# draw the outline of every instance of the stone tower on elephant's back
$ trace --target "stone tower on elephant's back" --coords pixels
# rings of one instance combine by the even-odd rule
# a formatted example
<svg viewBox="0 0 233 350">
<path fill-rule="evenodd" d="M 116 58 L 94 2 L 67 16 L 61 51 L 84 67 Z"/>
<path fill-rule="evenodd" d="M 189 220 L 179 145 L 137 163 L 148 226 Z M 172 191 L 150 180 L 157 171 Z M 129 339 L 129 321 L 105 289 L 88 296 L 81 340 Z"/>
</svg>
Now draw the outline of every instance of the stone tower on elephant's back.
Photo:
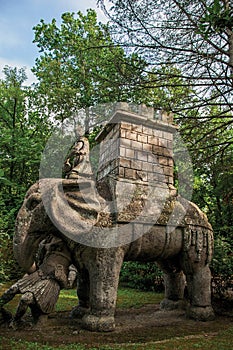
<svg viewBox="0 0 233 350">
<path fill-rule="evenodd" d="M 143 105 L 138 106 L 136 111 L 133 111 L 127 103 L 118 103 L 112 117 L 97 137 L 96 139 L 100 144 L 99 166 L 97 176 L 97 181 L 99 185 L 101 195 L 109 200 L 119 197 L 120 192 L 121 202 L 124 195 L 124 190 L 127 184 L 127 193 L 132 185 L 136 186 L 141 189 L 146 188 L 149 186 L 164 188 L 173 187 L 173 136 L 177 129 L 173 122 L 172 116 L 164 112 L 155 112 L 153 108 L 147 107 Z M 126 198 L 129 194 L 125 193 Z"/>
</svg>

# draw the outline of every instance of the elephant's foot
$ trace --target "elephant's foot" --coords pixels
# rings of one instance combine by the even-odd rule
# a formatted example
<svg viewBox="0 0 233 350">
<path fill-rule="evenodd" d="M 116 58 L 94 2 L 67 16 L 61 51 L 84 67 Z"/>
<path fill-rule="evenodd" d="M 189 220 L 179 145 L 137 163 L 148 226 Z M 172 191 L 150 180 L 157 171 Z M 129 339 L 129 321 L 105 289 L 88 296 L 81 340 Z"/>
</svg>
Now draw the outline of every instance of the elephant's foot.
<svg viewBox="0 0 233 350">
<path fill-rule="evenodd" d="M 185 309 L 187 305 L 187 301 L 183 300 L 184 299 L 175 301 L 170 299 L 164 298 L 160 304 L 160 308 L 164 310 L 170 310 L 181 309 Z"/>
<path fill-rule="evenodd" d="M 79 306 L 74 307 L 70 313 L 70 317 L 72 318 L 81 319 L 89 312 L 89 308 L 82 307 L 78 305 Z"/>
<path fill-rule="evenodd" d="M 187 317 L 198 321 L 210 321 L 214 319 L 215 317 L 215 315 L 212 307 L 210 306 L 202 307 L 194 306 L 190 306 L 187 310 Z"/>
<path fill-rule="evenodd" d="M 94 315 L 88 314 L 90 315 L 85 315 L 82 320 L 82 326 L 86 329 L 91 330 L 89 331 L 108 332 L 113 331 L 115 328 L 114 316 L 102 316 L 98 317 Z"/>
</svg>

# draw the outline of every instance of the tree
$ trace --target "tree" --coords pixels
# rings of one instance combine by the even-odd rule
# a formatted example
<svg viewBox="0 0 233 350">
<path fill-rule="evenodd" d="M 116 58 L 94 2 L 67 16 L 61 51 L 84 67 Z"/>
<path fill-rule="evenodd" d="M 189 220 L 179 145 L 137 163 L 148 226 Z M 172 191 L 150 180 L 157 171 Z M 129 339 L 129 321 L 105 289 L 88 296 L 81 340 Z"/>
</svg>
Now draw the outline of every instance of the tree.
<svg viewBox="0 0 233 350">
<path fill-rule="evenodd" d="M 183 118 L 197 118 L 204 123 L 218 117 L 222 121 L 208 130 L 214 132 L 217 126 L 220 132 L 226 127 L 227 122 L 232 129 L 233 89 L 233 5 L 229 0 L 210 0 L 206 1 L 198 0 L 161 0 L 157 1 L 145 0 L 97 0 L 113 23 L 112 31 L 116 33 L 115 39 L 119 45 L 126 47 L 146 60 L 155 71 L 154 84 L 161 87 L 168 86 L 184 88 L 192 87 L 192 97 L 185 98 L 178 106 L 170 105 L 171 110 Z M 177 82 L 171 79 L 177 77 L 177 72 L 161 72 L 161 66 L 169 67 L 177 68 L 181 79 Z M 216 113 L 216 109 L 212 109 L 212 114 L 209 114 L 210 107 L 219 106 Z M 105 8 L 105 3 L 111 3 L 112 7 Z M 196 112 L 190 115 L 188 111 Z M 231 127 L 229 122 L 231 118 Z"/>
<path fill-rule="evenodd" d="M 220 132 L 219 127 L 222 122 L 221 118 L 216 118 L 210 122 L 203 124 L 197 119 L 186 120 L 186 126 L 183 122 L 181 131 L 185 142 L 189 150 L 195 170 L 194 201 L 200 205 L 206 212 L 216 232 L 224 234 L 225 237 L 233 237 L 233 193 L 231 184 L 233 179 L 233 144 L 232 140 L 233 136 L 233 130 L 228 128 L 232 121 L 230 118 L 225 120 L 225 128 L 222 127 Z M 214 113 L 217 114 L 217 111 L 209 111 Z M 212 138 L 208 138 L 211 132 Z M 213 127 L 215 124 L 215 130 Z"/>
<path fill-rule="evenodd" d="M 51 23 L 46 24 L 43 19 L 38 25 L 34 27 L 35 35 L 35 42 L 40 50 L 41 56 L 37 59 L 33 70 L 39 81 L 39 90 L 45 96 L 45 100 L 48 110 L 55 115 L 55 118 L 63 120 L 76 114 L 79 109 L 86 109 L 85 126 L 85 130 L 88 131 L 93 122 L 89 113 L 89 107 L 100 103 L 115 102 L 121 100 L 130 100 L 135 92 L 134 86 L 142 78 L 141 73 L 146 63 L 135 54 L 127 56 L 122 48 L 116 46 L 112 40 L 109 32 L 108 25 L 101 24 L 97 24 L 97 18 L 94 10 L 88 10 L 86 16 L 79 12 L 77 14 L 71 13 L 65 13 L 61 16 L 62 20 L 61 26 L 59 28 L 54 18 Z"/>
<path fill-rule="evenodd" d="M 0 196 L 1 215 L 5 214 L 4 223 L 5 228 L 13 229 L 13 224 L 16 214 L 23 199 L 24 194 L 30 185 L 38 179 L 39 173 L 40 156 L 50 131 L 50 125 L 43 114 L 41 114 L 35 106 L 36 92 L 29 88 L 21 86 L 27 78 L 24 69 L 11 68 L 7 65 L 4 69 L 5 79 L 0 82 L 0 121 L 1 135 L 0 144 L 1 148 L 0 169 Z"/>
</svg>

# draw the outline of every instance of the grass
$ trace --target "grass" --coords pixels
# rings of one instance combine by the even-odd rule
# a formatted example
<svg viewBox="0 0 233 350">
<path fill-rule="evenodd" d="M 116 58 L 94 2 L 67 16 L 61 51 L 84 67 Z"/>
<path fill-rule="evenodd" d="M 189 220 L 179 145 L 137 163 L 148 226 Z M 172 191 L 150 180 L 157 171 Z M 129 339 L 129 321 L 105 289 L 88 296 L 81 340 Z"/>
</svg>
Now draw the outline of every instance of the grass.
<svg viewBox="0 0 233 350">
<path fill-rule="evenodd" d="M 156 304 L 160 302 L 163 298 L 163 293 L 159 294 L 152 292 L 145 292 L 127 288 L 121 288 L 118 290 L 117 307 L 120 308 L 129 308 L 134 307 L 139 308 L 144 305 L 149 304 Z M 56 307 L 56 311 L 64 311 L 71 310 L 77 302 L 77 296 L 75 290 L 62 290 Z"/>
</svg>

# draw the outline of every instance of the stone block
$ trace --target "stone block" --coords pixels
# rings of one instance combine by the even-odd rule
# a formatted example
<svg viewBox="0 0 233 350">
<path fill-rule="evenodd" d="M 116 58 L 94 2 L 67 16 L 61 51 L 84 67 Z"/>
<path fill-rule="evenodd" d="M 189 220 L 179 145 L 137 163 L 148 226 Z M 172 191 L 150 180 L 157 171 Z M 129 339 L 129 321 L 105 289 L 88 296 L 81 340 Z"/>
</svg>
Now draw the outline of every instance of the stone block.
<svg viewBox="0 0 233 350">
<path fill-rule="evenodd" d="M 125 176 L 125 168 L 121 166 L 119 166 L 119 170 L 118 174 L 119 176 L 124 178 Z"/>
<path fill-rule="evenodd" d="M 166 166 L 168 165 L 168 159 L 165 157 L 159 157 L 159 164 Z"/>
<path fill-rule="evenodd" d="M 120 166 L 127 168 L 131 168 L 131 161 L 128 159 L 120 158 L 119 163 Z"/>
<path fill-rule="evenodd" d="M 120 148 L 120 152 L 119 153 L 121 157 L 125 157 L 126 155 L 126 148 L 125 148 L 121 146 Z"/>
<path fill-rule="evenodd" d="M 133 160 L 131 160 L 131 168 L 134 169 L 139 170 L 143 168 L 143 164 L 142 161 L 135 159 Z"/>
<path fill-rule="evenodd" d="M 125 129 L 121 128 L 120 127 L 120 132 L 119 137 L 123 138 L 127 137 L 126 136 L 127 131 Z"/>
<path fill-rule="evenodd" d="M 148 144 L 154 145 L 158 145 L 158 138 L 155 136 L 148 136 Z"/>
<path fill-rule="evenodd" d="M 148 153 L 147 156 L 147 162 L 150 163 L 155 164 L 159 164 L 158 157 L 158 156 L 152 153 Z"/>
<path fill-rule="evenodd" d="M 152 152 L 152 145 L 147 143 L 143 143 L 142 148 L 143 151 Z"/>
<path fill-rule="evenodd" d="M 135 149 L 142 149 L 142 143 L 137 141 L 131 141 L 132 143 L 132 148 Z"/>
<path fill-rule="evenodd" d="M 124 174 L 125 178 L 132 179 L 136 179 L 136 170 L 127 168 L 124 169 Z"/>
<path fill-rule="evenodd" d="M 120 126 L 121 124 L 121 128 L 127 129 L 128 130 L 132 130 L 130 129 L 134 126 L 132 124 L 125 122 L 121 122 Z"/>
<path fill-rule="evenodd" d="M 172 156 L 171 158 L 168 158 L 168 165 L 172 167 L 173 167 L 174 163 Z"/>
<path fill-rule="evenodd" d="M 143 134 L 146 135 L 152 135 L 153 133 L 153 129 L 149 127 L 143 126 L 142 131 Z"/>
<path fill-rule="evenodd" d="M 124 156 L 128 158 L 135 159 L 135 151 L 132 149 L 127 149 L 126 147 Z"/>
<path fill-rule="evenodd" d="M 148 178 L 147 171 L 137 170 L 136 173 L 136 179 L 141 181 L 146 182 L 148 181 Z"/>
<path fill-rule="evenodd" d="M 162 130 L 154 129 L 153 128 L 152 135 L 155 137 L 157 137 L 162 139 L 163 137 L 163 131 Z"/>
<path fill-rule="evenodd" d="M 146 162 L 148 161 L 148 157 L 147 152 L 140 151 L 136 151 L 136 159 Z"/>
<path fill-rule="evenodd" d="M 156 145 L 152 145 L 152 153 L 157 156 L 163 156 L 164 154 L 164 147 L 163 147 Z"/>
<path fill-rule="evenodd" d="M 139 134 L 137 134 L 137 141 L 141 143 L 147 143 L 148 142 L 147 135 Z"/>
<path fill-rule="evenodd" d="M 173 168 L 171 167 L 166 166 L 168 167 L 164 167 L 164 174 L 170 176 L 174 175 L 173 174 Z"/>
<path fill-rule="evenodd" d="M 143 128 L 141 124 L 132 124 L 132 131 L 139 132 L 137 133 L 142 133 L 142 128 Z"/>
<path fill-rule="evenodd" d="M 132 131 L 126 131 L 125 133 L 125 137 L 131 140 L 136 141 L 137 141 L 137 133 Z"/>
<path fill-rule="evenodd" d="M 153 164 L 148 162 L 142 162 L 141 167 L 141 169 L 148 172 L 152 172 L 153 170 Z"/>
<path fill-rule="evenodd" d="M 121 138 L 120 140 L 120 144 L 125 147 L 128 148 L 132 147 L 131 146 L 131 142 L 133 142 L 129 139 L 125 138 Z"/>
</svg>

